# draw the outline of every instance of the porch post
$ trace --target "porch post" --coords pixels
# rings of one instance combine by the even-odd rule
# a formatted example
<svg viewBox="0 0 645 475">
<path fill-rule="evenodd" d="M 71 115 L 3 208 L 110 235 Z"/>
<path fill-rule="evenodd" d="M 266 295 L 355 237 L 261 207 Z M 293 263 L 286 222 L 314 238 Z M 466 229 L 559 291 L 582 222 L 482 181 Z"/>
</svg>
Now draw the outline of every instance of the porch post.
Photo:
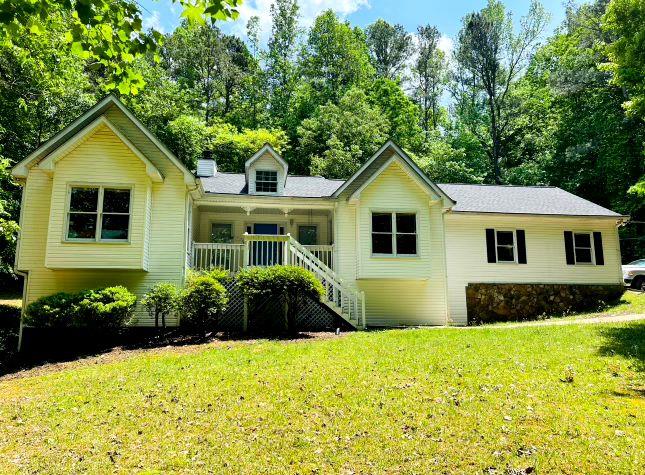
<svg viewBox="0 0 645 475">
<path fill-rule="evenodd" d="M 248 267 L 249 263 L 249 248 L 250 244 L 248 238 L 248 232 L 245 232 L 243 236 L 244 243 L 243 258 L 243 262 L 242 267 L 244 268 Z"/>
<path fill-rule="evenodd" d="M 282 261 L 283 265 L 289 265 L 289 260 L 290 254 L 289 250 L 290 246 L 290 241 L 291 237 L 290 233 L 286 233 L 287 238 L 283 243 L 283 257 Z"/>
</svg>

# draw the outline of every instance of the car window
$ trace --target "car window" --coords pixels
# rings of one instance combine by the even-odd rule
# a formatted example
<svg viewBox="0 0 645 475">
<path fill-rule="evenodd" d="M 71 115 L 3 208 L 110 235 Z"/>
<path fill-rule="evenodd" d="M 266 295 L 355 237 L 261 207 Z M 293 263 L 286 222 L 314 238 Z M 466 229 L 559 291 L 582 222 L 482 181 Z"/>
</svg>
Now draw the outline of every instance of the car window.
<svg viewBox="0 0 645 475">
<path fill-rule="evenodd" d="M 628 264 L 628 265 L 633 266 L 641 266 L 645 267 L 645 259 L 641 259 L 634 261 Z"/>
</svg>

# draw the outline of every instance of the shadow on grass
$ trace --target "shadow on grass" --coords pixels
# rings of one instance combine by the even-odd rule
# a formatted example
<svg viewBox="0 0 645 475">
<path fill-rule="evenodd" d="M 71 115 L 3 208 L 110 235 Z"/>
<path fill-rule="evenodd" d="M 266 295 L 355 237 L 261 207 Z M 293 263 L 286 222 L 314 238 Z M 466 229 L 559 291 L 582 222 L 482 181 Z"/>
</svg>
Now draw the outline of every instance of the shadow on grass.
<svg viewBox="0 0 645 475">
<path fill-rule="evenodd" d="M 306 332 L 284 333 L 249 332 L 192 332 L 179 328 L 159 329 L 155 328 L 133 327 L 109 334 L 100 331 L 76 328 L 77 329 L 42 329 L 26 328 L 23 334 L 23 351 L 19 353 L 14 350 L 17 343 L 17 332 L 7 333 L 4 342 L 6 347 L 0 344 L 0 377 L 47 364 L 67 362 L 108 353 L 117 350 L 123 351 L 142 350 L 169 347 L 179 347 L 212 343 L 216 342 L 265 340 L 282 341 L 295 341 L 319 338 L 322 333 Z"/>
<path fill-rule="evenodd" d="M 599 350 L 600 354 L 604 356 L 609 356 L 618 355 L 633 360 L 637 370 L 642 372 L 645 371 L 645 322 L 640 321 L 623 326 L 604 328 L 600 330 L 603 341 L 602 345 Z"/>
</svg>

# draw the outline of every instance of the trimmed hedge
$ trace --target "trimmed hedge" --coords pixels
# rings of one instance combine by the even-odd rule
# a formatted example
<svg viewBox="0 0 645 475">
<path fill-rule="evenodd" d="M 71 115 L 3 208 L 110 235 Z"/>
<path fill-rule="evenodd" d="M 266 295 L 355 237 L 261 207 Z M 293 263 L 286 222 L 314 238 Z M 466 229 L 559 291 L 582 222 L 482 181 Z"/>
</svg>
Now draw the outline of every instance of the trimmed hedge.
<svg viewBox="0 0 645 475">
<path fill-rule="evenodd" d="M 61 292 L 41 298 L 27 306 L 24 319 L 24 325 L 41 328 L 62 328 L 77 327 L 100 328 L 117 328 L 132 322 L 136 303 L 136 296 L 123 286 L 116 286 L 99 289 L 72 293 Z"/>
<path fill-rule="evenodd" d="M 209 275 L 190 276 L 181 298 L 181 307 L 184 312 L 180 321 L 181 325 L 204 331 L 210 328 L 216 328 L 218 318 L 226 307 L 228 300 L 228 293 L 225 287 L 217 280 Z"/>
<path fill-rule="evenodd" d="M 323 286 L 311 272 L 296 266 L 272 266 L 270 267 L 256 267 L 244 269 L 237 274 L 236 280 L 244 295 L 256 305 L 263 299 L 280 299 L 283 303 L 283 311 L 279 313 L 271 312 L 261 317 L 264 321 L 264 327 L 268 324 L 275 329 L 280 329 L 290 332 L 296 331 L 296 319 L 299 309 L 299 297 L 305 294 L 320 300 L 325 294 L 325 290 Z"/>
<path fill-rule="evenodd" d="M 325 290 L 322 284 L 316 278 L 313 273 L 297 266 L 272 266 L 268 267 L 252 267 L 241 270 L 237 275 L 237 280 L 238 284 L 246 295 L 252 297 L 275 294 L 284 293 L 291 297 L 302 292 L 315 296 L 319 299 L 325 295 Z"/>
</svg>

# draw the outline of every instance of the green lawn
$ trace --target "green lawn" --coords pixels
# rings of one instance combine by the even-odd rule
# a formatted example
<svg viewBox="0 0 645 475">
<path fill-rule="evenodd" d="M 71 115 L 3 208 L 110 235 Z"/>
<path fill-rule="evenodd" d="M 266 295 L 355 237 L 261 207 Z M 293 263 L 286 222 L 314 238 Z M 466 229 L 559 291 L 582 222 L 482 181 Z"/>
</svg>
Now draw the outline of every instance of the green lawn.
<svg viewBox="0 0 645 475">
<path fill-rule="evenodd" d="M 318 340 L 235 342 L 183 349 L 169 348 L 141 354 L 123 355 L 110 362 L 75 363 L 61 370 L 0 382 L 0 472 L 101 473 L 233 472 L 238 473 L 518 473 L 511 470 L 534 468 L 539 473 L 637 473 L 645 459 L 645 322 L 624 324 L 521 328 L 396 330 L 358 333 Z"/>
</svg>

